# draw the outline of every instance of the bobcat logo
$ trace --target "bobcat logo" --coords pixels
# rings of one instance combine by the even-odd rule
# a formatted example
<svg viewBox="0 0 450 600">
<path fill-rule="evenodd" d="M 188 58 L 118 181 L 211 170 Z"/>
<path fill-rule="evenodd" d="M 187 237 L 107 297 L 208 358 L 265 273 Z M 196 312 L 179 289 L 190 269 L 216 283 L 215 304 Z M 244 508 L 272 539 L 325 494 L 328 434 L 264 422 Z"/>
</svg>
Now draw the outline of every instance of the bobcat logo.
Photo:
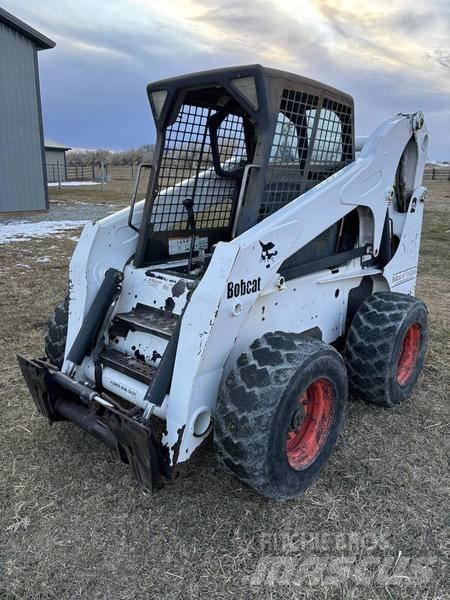
<svg viewBox="0 0 450 600">
<path fill-rule="evenodd" d="M 273 260 L 274 257 L 278 254 L 278 250 L 272 250 L 275 248 L 275 244 L 272 242 L 264 243 L 260 241 L 261 249 L 261 260 L 267 264 L 265 264 L 266 268 L 270 268 L 270 264 Z"/>
</svg>

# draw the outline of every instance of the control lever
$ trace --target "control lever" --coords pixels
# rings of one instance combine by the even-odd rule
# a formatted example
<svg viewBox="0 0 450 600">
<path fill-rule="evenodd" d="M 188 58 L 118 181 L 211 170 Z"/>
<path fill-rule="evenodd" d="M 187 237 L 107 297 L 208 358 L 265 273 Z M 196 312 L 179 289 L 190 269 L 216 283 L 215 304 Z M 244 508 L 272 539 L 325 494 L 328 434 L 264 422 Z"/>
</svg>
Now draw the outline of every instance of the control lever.
<svg viewBox="0 0 450 600">
<path fill-rule="evenodd" d="M 196 227 L 195 222 L 195 217 L 193 209 L 194 202 L 192 197 L 186 197 L 182 202 L 182 203 L 186 210 L 188 215 L 188 224 L 191 234 L 191 241 L 189 253 L 188 264 L 188 272 L 191 271 L 193 254 L 195 246 Z"/>
</svg>

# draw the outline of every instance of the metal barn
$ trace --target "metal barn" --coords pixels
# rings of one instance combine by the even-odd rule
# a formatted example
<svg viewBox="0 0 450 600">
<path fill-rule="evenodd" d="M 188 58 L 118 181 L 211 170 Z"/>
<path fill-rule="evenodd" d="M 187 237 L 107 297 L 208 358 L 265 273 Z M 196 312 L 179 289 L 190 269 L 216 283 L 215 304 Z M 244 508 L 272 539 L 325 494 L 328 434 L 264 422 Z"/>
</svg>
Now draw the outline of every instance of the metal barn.
<svg viewBox="0 0 450 600">
<path fill-rule="evenodd" d="M 37 51 L 54 47 L 54 42 L 0 7 L 0 212 L 44 210 L 48 208 L 48 199 L 40 93 Z"/>
<path fill-rule="evenodd" d="M 46 167 L 47 179 L 49 183 L 53 183 L 66 180 L 67 176 L 66 154 L 71 148 L 53 140 L 45 139 L 44 142 Z"/>
</svg>

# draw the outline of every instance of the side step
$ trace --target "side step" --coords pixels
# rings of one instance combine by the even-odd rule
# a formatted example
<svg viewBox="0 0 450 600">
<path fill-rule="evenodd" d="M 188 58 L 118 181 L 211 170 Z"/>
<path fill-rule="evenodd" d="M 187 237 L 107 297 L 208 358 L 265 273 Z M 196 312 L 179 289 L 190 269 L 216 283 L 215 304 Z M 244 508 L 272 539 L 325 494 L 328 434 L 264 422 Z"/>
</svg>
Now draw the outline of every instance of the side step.
<svg viewBox="0 0 450 600">
<path fill-rule="evenodd" d="M 155 378 L 158 368 L 137 359 L 133 356 L 129 356 L 114 350 L 106 350 L 99 355 L 99 359 L 104 367 L 109 367 L 147 385 L 151 384 Z"/>
<path fill-rule="evenodd" d="M 115 331 L 123 330 L 140 331 L 153 334 L 168 340 L 170 339 L 176 327 L 179 320 L 179 315 L 141 304 L 137 304 L 135 308 L 129 312 L 116 314 L 113 320 L 111 334 Z"/>
</svg>

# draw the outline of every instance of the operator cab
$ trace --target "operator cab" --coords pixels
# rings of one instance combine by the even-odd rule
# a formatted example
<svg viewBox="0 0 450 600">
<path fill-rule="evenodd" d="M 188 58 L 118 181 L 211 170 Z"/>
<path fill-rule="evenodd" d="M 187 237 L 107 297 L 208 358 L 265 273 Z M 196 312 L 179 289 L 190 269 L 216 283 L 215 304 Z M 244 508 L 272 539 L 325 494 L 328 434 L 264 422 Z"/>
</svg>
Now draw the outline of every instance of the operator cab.
<svg viewBox="0 0 450 600">
<path fill-rule="evenodd" d="M 157 131 L 157 141 L 139 233 L 138 243 L 134 263 L 139 267 L 181 260 L 199 252 L 209 254 L 217 242 L 231 240 L 350 163 L 354 158 L 353 98 L 323 84 L 292 74 L 255 65 L 202 72 L 160 81 L 149 85 L 147 89 Z M 319 243 L 301 250 L 309 261 L 324 252 L 331 254 L 337 250 L 344 224 L 337 224 L 319 236 Z"/>
</svg>

